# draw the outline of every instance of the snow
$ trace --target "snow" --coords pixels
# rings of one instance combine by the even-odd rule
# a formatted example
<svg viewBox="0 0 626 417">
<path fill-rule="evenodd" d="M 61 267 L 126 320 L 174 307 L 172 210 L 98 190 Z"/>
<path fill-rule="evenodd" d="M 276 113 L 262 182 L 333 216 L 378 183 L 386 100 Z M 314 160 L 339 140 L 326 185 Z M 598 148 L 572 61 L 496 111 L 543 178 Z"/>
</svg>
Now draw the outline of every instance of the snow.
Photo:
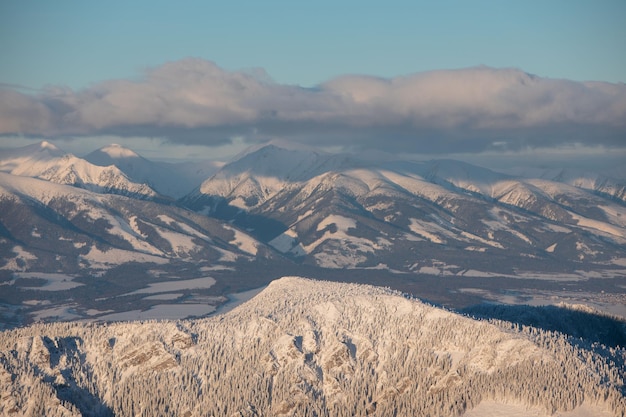
<svg viewBox="0 0 626 417">
<path fill-rule="evenodd" d="M 298 243 L 298 236 L 296 232 L 292 229 L 288 229 L 275 238 L 268 242 L 270 246 L 274 247 L 277 250 L 282 253 L 286 253 L 292 250 Z"/>
<path fill-rule="evenodd" d="M 573 219 L 576 220 L 578 225 L 585 228 L 589 228 L 604 232 L 611 235 L 622 238 L 626 238 L 626 230 L 623 228 L 599 221 L 587 218 L 576 214 L 572 214 Z"/>
<path fill-rule="evenodd" d="M 194 252 L 199 251 L 199 246 L 194 242 L 195 236 L 186 235 L 167 229 L 153 225 L 158 234 L 169 243 L 175 255 L 181 257 L 185 257 Z"/>
<path fill-rule="evenodd" d="M 161 282 L 148 284 L 149 286 L 124 295 L 140 294 L 147 293 L 145 294 L 165 293 L 191 289 L 206 289 L 212 287 L 216 282 L 214 278 L 208 277 L 203 277 L 201 278 Z"/>
<path fill-rule="evenodd" d="M 27 261 L 33 261 L 38 259 L 35 255 L 25 250 L 20 246 L 15 246 L 11 251 L 16 255 L 11 258 L 5 259 L 6 264 L 1 267 L 0 266 L 0 270 L 21 271 L 27 269 L 27 266 L 19 266 L 18 261 L 24 265 L 28 265 L 30 263 Z"/>
<path fill-rule="evenodd" d="M 152 197 L 157 196 L 153 189 L 145 185 L 132 182 L 124 173 L 114 166 L 98 166 L 76 156 L 62 152 L 56 147 L 52 148 L 47 145 L 32 145 L 6 152 L 0 153 L 0 171 L 12 174 L 12 175 L 38 178 L 60 184 L 64 184 L 86 188 L 99 192 L 109 189 Z"/>
<path fill-rule="evenodd" d="M 140 231 L 137 221 L 137 216 L 133 216 L 129 217 L 128 223 L 132 230 L 137 236 L 141 236 L 143 238 L 147 238 L 148 236 Z"/>
<path fill-rule="evenodd" d="M 467 251 L 482 252 L 486 252 L 487 248 L 483 247 L 472 246 L 468 246 L 463 249 Z"/>
<path fill-rule="evenodd" d="M 553 414 L 549 414 L 538 408 L 525 406 L 520 404 L 510 403 L 503 403 L 491 400 L 486 400 L 481 402 L 478 406 L 464 413 L 462 417 L 612 417 L 613 414 L 598 406 L 594 405 L 584 404 L 571 411 L 565 412 L 557 412 Z"/>
<path fill-rule="evenodd" d="M 215 247 L 215 251 L 216 249 L 221 255 L 219 261 L 222 262 L 227 262 L 232 263 L 236 262 L 240 258 L 239 257 L 236 253 L 217 247 Z"/>
<path fill-rule="evenodd" d="M 434 216 L 433 217 L 437 222 L 432 222 L 411 218 L 410 220 L 409 229 L 414 233 L 434 243 L 441 244 L 445 244 L 446 240 L 440 236 L 446 236 L 447 238 L 460 240 L 468 242 L 473 241 L 478 242 L 493 247 L 503 249 L 503 247 L 500 243 L 493 240 L 489 240 L 465 231 L 458 231 L 457 233 L 453 233 L 454 229 L 450 230 L 442 226 L 443 221 Z M 466 250 L 479 250 L 472 247 Z"/>
<path fill-rule="evenodd" d="M 114 143 L 103 147 L 99 150 L 112 158 L 135 158 L 139 156 L 139 155 L 130 149 L 124 147 L 118 144 Z"/>
<path fill-rule="evenodd" d="M 39 272 L 33 273 L 26 273 L 22 272 L 13 274 L 14 278 L 39 279 L 43 279 L 47 281 L 43 286 L 37 286 L 29 287 L 24 285 L 20 285 L 20 288 L 31 289 L 45 291 L 62 291 L 78 287 L 84 285 L 81 283 L 73 282 L 74 277 L 63 274 L 51 273 L 43 273 Z"/>
<path fill-rule="evenodd" d="M 108 232 L 111 234 L 119 236 L 128 242 L 137 251 L 154 255 L 163 255 L 163 252 L 146 241 L 144 240 L 143 236 L 137 233 L 130 224 L 126 222 L 126 220 L 118 216 L 113 216 L 102 210 L 90 211 L 89 215 L 92 219 L 96 220 L 101 218 L 107 220 L 112 227 Z"/>
<path fill-rule="evenodd" d="M 317 226 L 317 231 L 321 231 L 332 225 L 336 227 L 336 231 L 326 230 L 322 236 L 311 243 L 307 245 L 302 245 L 301 248 L 305 253 L 313 253 L 320 245 L 324 244 L 323 250 L 313 255 L 314 258 L 319 266 L 327 268 L 354 268 L 367 260 L 366 253 L 373 253 L 378 250 L 388 247 L 391 243 L 384 239 L 379 239 L 375 242 L 364 238 L 356 237 L 347 234 L 348 230 L 357 228 L 356 220 L 337 215 L 330 215 L 322 220 Z M 299 253 L 301 247 L 297 245 L 296 249 Z M 294 249 L 291 253 L 297 253 Z"/>
<path fill-rule="evenodd" d="M 198 320 L 108 324 L 85 323 L 37 325 L 0 333 L 0 352 L 8 363 L 0 369 L 0 381 L 10 381 L 25 401 L 55 401 L 58 377 L 68 379 L 67 391 L 76 397 L 90 386 L 96 399 L 112 405 L 114 415 L 132 415 L 143 406 L 142 413 L 161 416 L 164 405 L 172 415 L 184 415 L 187 410 L 204 410 L 207 415 L 232 415 L 240 404 L 252 404 L 260 415 L 277 415 L 277 407 L 295 399 L 299 416 L 319 406 L 320 415 L 346 416 L 366 413 L 360 402 L 370 394 L 380 408 L 376 414 L 387 415 L 381 408 L 403 403 L 402 415 L 438 415 L 442 410 L 462 413 L 463 402 L 468 398 L 482 402 L 462 416 L 548 417 L 543 407 L 559 407 L 585 397 L 608 401 L 599 406 L 586 403 L 571 412 L 552 414 L 559 417 L 607 416 L 604 408 L 613 400 L 620 401 L 620 373 L 610 369 L 614 364 L 559 335 L 537 329 L 518 329 L 493 322 L 479 321 L 422 303 L 386 288 L 285 277 L 273 282 L 243 305 L 227 313 Z M 193 301 L 187 304 L 162 303 L 143 311 L 137 309 L 96 318 L 103 321 L 160 319 L 165 318 L 209 315 L 214 306 Z M 548 396 L 536 396 L 538 384 L 548 390 Z M 277 387 L 271 396 L 265 395 L 268 384 Z M 71 304 L 59 311 L 71 315 Z M 124 395 L 124 402 L 109 401 Z M 233 389 L 245 395 L 232 397 Z M 247 291 L 238 295 L 245 298 L 252 295 Z M 74 358 L 82 360 L 78 368 Z"/>
<path fill-rule="evenodd" d="M 179 229 L 183 232 L 189 235 L 194 236 L 206 241 L 210 242 L 212 240 L 208 236 L 202 233 L 188 225 L 184 223 L 177 221 L 166 215 L 158 215 L 157 218 L 168 225 Z"/>
<path fill-rule="evenodd" d="M 78 256 L 81 261 L 86 261 L 92 268 L 101 269 L 108 269 L 117 265 L 129 262 L 166 264 L 170 261 L 166 258 L 151 255 L 113 248 L 103 251 L 99 250 L 96 246 L 92 246 L 90 250 L 87 254 Z"/>
<path fill-rule="evenodd" d="M 94 309 L 88 309 L 83 312 L 89 316 L 95 316 L 104 314 L 112 312 L 114 310 L 105 310 L 105 311 Z"/>
<path fill-rule="evenodd" d="M 626 258 L 615 258 L 611 260 L 611 263 L 616 265 L 625 266 L 626 266 Z"/>
<path fill-rule="evenodd" d="M 311 209 L 306 212 L 305 213 L 298 216 L 296 222 L 297 223 L 306 218 L 314 214 L 314 211 Z"/>
<path fill-rule="evenodd" d="M 461 234 L 461 235 L 472 240 L 478 241 L 479 242 L 496 248 L 503 249 L 504 247 L 499 243 L 495 241 L 491 240 L 484 239 L 479 236 L 470 233 L 465 231 L 464 230 Z"/>
<path fill-rule="evenodd" d="M 317 265 L 323 268 L 339 269 L 348 268 L 355 268 L 360 264 L 367 261 L 367 257 L 358 253 L 358 251 L 351 248 L 347 250 L 340 245 L 330 245 L 330 247 L 325 248 L 324 252 L 314 254 L 313 256 L 316 261 Z"/>
<path fill-rule="evenodd" d="M 165 293 L 161 294 L 158 294 L 142 298 L 145 300 L 159 300 L 164 301 L 175 300 L 179 298 L 185 294 L 182 293 Z"/>
<path fill-rule="evenodd" d="M 229 294 L 227 295 L 228 301 L 221 306 L 215 312 L 219 314 L 224 314 L 243 304 L 253 298 L 264 290 L 268 286 L 263 286 L 261 287 L 236 293 Z"/>
<path fill-rule="evenodd" d="M 248 235 L 233 227 L 224 225 L 224 229 L 234 232 L 234 238 L 229 243 L 236 245 L 241 250 L 251 255 L 256 256 L 258 251 L 258 241 Z"/>
<path fill-rule="evenodd" d="M 410 220 L 409 229 L 414 233 L 434 243 L 440 244 L 444 244 L 447 242 L 441 238 L 433 233 L 436 231 L 442 231 L 442 228 L 435 224 L 430 222 L 422 221 L 412 218 Z"/>
<path fill-rule="evenodd" d="M 411 194 L 428 200 L 434 202 L 441 198 L 455 195 L 445 188 L 439 185 L 430 183 L 423 178 L 415 174 L 405 173 L 404 174 L 391 171 L 381 170 L 380 173 L 392 183 L 402 188 Z"/>
<path fill-rule="evenodd" d="M 69 321 L 81 318 L 73 309 L 77 306 L 74 304 L 70 304 L 53 307 L 48 309 L 38 310 L 34 313 L 30 315 L 35 322 L 44 321 L 52 319 L 55 321 Z"/>
<path fill-rule="evenodd" d="M 545 229 L 548 230 L 558 233 L 563 233 L 565 234 L 570 233 L 573 231 L 571 229 L 560 225 L 548 223 L 545 223 L 544 226 Z"/>
<path fill-rule="evenodd" d="M 494 220 L 487 220 L 483 219 L 482 222 L 486 225 L 493 231 L 504 231 L 513 235 L 532 246 L 533 242 L 525 235 L 517 230 L 514 229 L 508 225 L 509 221 L 505 220 L 505 217 L 501 214 L 503 210 L 500 208 L 490 208 L 490 214 Z M 491 233 L 490 239 L 494 239 L 493 238 Z M 506 213 L 506 215 L 511 215 L 511 213 Z"/>
<path fill-rule="evenodd" d="M 607 218 L 609 219 L 610 223 L 617 225 L 623 228 L 626 228 L 626 207 L 615 205 L 598 205 L 598 208 L 602 210 Z"/>
<path fill-rule="evenodd" d="M 321 231 L 333 223 L 337 228 L 337 233 L 345 233 L 352 228 L 356 228 L 356 221 L 353 219 L 338 215 L 330 215 L 324 219 L 319 223 L 317 227 L 317 231 Z"/>
<path fill-rule="evenodd" d="M 166 319 L 183 319 L 191 317 L 200 317 L 205 316 L 215 311 L 215 306 L 207 304 L 193 304 L 159 304 L 154 306 L 147 310 L 133 310 L 124 312 L 109 314 L 98 317 L 98 320 L 105 321 L 125 321 L 148 320 L 155 319 L 159 320 Z"/>
</svg>

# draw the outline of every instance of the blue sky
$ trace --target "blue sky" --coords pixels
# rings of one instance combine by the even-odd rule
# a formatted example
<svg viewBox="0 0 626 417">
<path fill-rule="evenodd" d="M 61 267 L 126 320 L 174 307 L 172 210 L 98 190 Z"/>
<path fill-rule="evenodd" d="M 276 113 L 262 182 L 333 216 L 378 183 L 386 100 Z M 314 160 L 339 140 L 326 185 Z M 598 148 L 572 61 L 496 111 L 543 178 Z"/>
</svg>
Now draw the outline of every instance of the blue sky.
<svg viewBox="0 0 626 417">
<path fill-rule="evenodd" d="M 311 86 L 343 74 L 365 74 L 388 77 L 428 70 L 460 68 L 481 65 L 496 67 L 515 67 L 544 77 L 617 82 L 626 82 L 626 54 L 623 49 L 626 38 L 626 2 L 622 0 L 476 1 L 401 1 L 379 2 L 357 1 L 184 1 L 4 1 L 0 1 L 0 56 L 4 57 L 0 71 L 0 82 L 37 88 L 50 84 L 80 88 L 102 80 L 137 76 L 141 69 L 188 57 L 204 58 L 230 70 L 263 67 L 276 82 Z"/>
<path fill-rule="evenodd" d="M 0 149 L 46 138 L 79 155 L 114 141 L 156 158 L 158 153 L 183 157 L 207 153 L 218 157 L 273 138 L 347 150 L 372 149 L 432 155 L 514 153 L 535 154 L 537 149 L 563 154 L 626 154 L 626 0 L 430 1 L 320 1 L 312 2 L 278 1 L 16 1 L 0 0 Z"/>
</svg>

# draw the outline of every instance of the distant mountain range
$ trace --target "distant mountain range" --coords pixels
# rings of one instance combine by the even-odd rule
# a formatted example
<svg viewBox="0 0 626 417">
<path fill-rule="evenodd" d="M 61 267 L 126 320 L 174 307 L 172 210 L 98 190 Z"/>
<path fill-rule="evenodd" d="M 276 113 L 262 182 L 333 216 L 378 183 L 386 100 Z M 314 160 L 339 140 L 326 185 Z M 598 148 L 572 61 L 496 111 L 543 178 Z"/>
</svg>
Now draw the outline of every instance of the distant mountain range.
<svg viewBox="0 0 626 417">
<path fill-rule="evenodd" d="M 180 203 L 200 213 L 234 222 L 294 261 L 330 268 L 378 268 L 413 273 L 478 276 L 566 273 L 615 274 L 610 270 L 623 268 L 626 239 L 626 208 L 623 201 L 626 182 L 597 176 L 587 179 L 570 175 L 552 179 L 515 177 L 457 161 L 439 160 L 425 162 L 395 161 L 376 162 L 347 155 L 328 154 L 307 150 L 292 150 L 269 145 L 248 154 L 226 165 Z"/>
<path fill-rule="evenodd" d="M 144 312 L 163 304 L 210 305 L 200 315 L 223 303 L 228 293 L 259 286 L 287 273 L 306 271 L 308 275 L 355 281 L 353 272 L 360 270 L 369 282 L 402 287 L 425 277 L 440 279 L 487 280 L 584 281 L 626 277 L 626 179 L 603 174 L 558 170 L 541 170 L 501 173 L 455 160 L 412 161 L 326 153 L 320 150 L 273 144 L 253 148 L 221 167 L 211 163 L 186 166 L 153 162 L 122 146 L 110 145 L 81 158 L 66 153 L 47 142 L 0 153 L 0 322 L 9 327 L 27 321 L 85 318 L 103 319 L 128 310 Z M 165 282 L 185 282 L 168 291 L 146 290 Z M 193 281 L 202 278 L 215 279 L 215 285 Z"/>
</svg>

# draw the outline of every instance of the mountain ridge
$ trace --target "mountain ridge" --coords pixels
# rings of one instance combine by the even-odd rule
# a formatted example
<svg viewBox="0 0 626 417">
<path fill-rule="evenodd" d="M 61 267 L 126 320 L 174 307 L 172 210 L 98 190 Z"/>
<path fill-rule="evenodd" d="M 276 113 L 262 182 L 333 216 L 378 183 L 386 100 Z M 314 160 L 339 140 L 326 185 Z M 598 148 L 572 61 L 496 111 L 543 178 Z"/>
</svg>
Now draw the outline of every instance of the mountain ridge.
<svg viewBox="0 0 626 417">
<path fill-rule="evenodd" d="M 86 155 L 84 159 L 95 165 L 102 166 L 115 166 L 136 182 L 147 184 L 161 194 L 175 199 L 183 196 L 192 191 L 198 181 L 197 176 L 172 164 L 151 161 L 143 157 L 134 151 L 119 144 L 112 144 L 105 146 Z"/>
<path fill-rule="evenodd" d="M 152 198 L 131 194 L 120 195 L 105 189 L 52 184 L 50 177 L 32 178 L 5 173 L 0 176 L 0 316 L 6 327 L 37 321 L 155 316 L 183 317 L 209 314 L 224 303 L 226 295 L 261 286 L 279 276 L 304 270 L 312 276 L 340 280 L 347 276 L 368 275 L 370 282 L 413 291 L 422 291 L 447 305 L 464 308 L 470 300 L 511 299 L 502 293 L 515 288 L 518 302 L 524 301 L 523 288 L 570 288 L 590 295 L 585 302 L 601 305 L 608 296 L 611 308 L 622 303 L 626 272 L 626 207 L 618 201 L 593 191 L 542 178 L 522 178 L 451 160 L 421 161 L 361 158 L 357 155 L 333 154 L 304 148 L 284 149 L 274 143 L 248 151 L 205 180 L 207 195 L 200 188 L 180 200 Z M 46 143 L 30 149 L 58 165 L 60 151 Z M 0 166 L 15 168 L 19 158 L 1 158 Z M 137 153 L 118 146 L 111 149 L 134 160 Z M 98 308 L 89 307 L 90 297 L 98 298 Z M 154 296 L 141 291 L 158 291 Z M 32 161 L 32 154 L 22 156 Z"/>
<path fill-rule="evenodd" d="M 100 167 L 66 152 L 46 141 L 40 143 L 8 151 L 0 152 L 0 171 L 19 176 L 33 177 L 49 181 L 54 183 L 70 185 L 80 188 L 88 189 L 95 192 L 119 194 L 133 196 L 140 198 L 159 198 L 158 194 L 146 184 L 135 183 L 118 168 L 113 165 Z"/>
<path fill-rule="evenodd" d="M 299 415 L 340 416 L 427 415 L 456 416 L 490 401 L 519 404 L 536 409 L 541 417 L 585 406 L 603 416 L 623 416 L 626 411 L 623 380 L 619 377 L 621 365 L 605 366 L 607 359 L 584 347 L 572 345 L 564 336 L 530 327 L 522 328 L 501 322 L 478 321 L 428 305 L 390 289 L 359 284 L 332 283 L 287 276 L 272 283 L 257 296 L 224 315 L 201 320 L 99 324 L 72 323 L 39 325 L 0 333 L 0 373 L 15 382 L 7 386 L 0 402 L 0 411 L 45 411 L 49 415 L 74 415 L 90 409 L 93 416 L 134 415 L 140 411 L 154 415 L 191 415 L 200 412 L 216 415 Z M 237 386 L 238 396 L 228 395 Z"/>
</svg>

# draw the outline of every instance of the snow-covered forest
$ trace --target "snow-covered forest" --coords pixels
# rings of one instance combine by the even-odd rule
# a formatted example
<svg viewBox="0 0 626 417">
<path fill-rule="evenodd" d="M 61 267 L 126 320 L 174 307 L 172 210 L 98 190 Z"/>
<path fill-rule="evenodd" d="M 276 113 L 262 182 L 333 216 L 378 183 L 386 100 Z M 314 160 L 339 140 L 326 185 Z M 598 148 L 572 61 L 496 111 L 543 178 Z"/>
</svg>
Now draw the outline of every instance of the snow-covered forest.
<svg viewBox="0 0 626 417">
<path fill-rule="evenodd" d="M 274 282 L 253 299 L 224 315 L 199 320 L 154 322 L 40 324 L 0 333 L 0 415 L 33 416 L 360 416 L 458 416 L 485 401 L 511 402 L 541 409 L 548 415 L 573 409 L 585 404 L 614 416 L 626 416 L 625 347 L 579 344 L 565 335 L 503 321 L 476 320 L 422 303 L 390 289 L 361 285 L 333 283 L 285 277 Z"/>
</svg>

